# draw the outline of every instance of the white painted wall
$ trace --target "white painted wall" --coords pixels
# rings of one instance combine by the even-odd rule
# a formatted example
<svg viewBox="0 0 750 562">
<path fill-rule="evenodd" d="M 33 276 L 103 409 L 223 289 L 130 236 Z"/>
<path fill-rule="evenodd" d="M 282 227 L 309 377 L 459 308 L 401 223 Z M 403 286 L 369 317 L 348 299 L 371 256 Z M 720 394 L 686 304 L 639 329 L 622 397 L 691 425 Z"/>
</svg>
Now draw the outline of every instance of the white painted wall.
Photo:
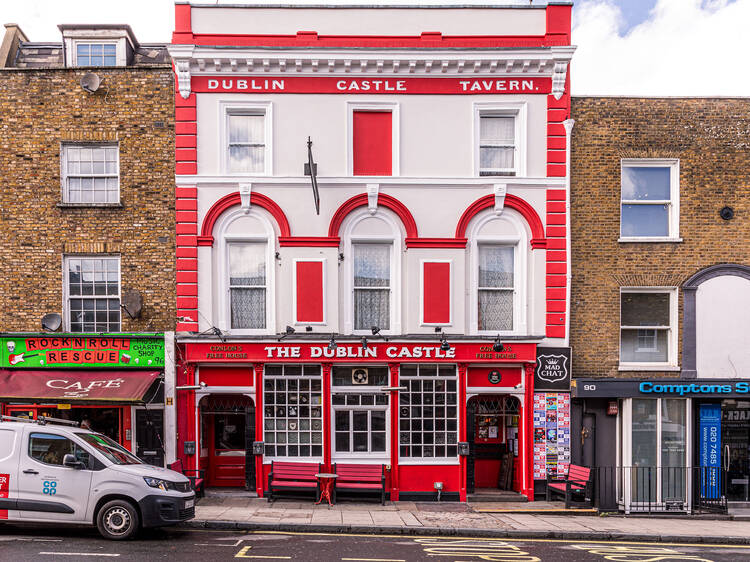
<svg viewBox="0 0 750 562">
<path fill-rule="evenodd" d="M 223 6 L 219 9 L 208 7 L 192 7 L 191 18 L 193 32 L 197 34 L 236 34 L 240 35 L 267 34 L 272 30 L 274 34 L 294 34 L 298 31 L 315 31 L 322 35 L 397 35 L 417 36 L 426 31 L 439 31 L 446 35 L 544 35 L 546 28 L 545 7 L 526 9 L 513 8 L 509 9 L 417 9 L 399 8 L 358 9 L 272 8 L 231 8 Z M 356 20 L 356 27 L 351 26 Z"/>
<path fill-rule="evenodd" d="M 748 376 L 747 366 L 750 362 L 750 281 L 739 276 L 725 275 L 708 280 L 698 287 L 696 295 L 696 364 L 698 377 L 735 378 L 744 378 Z"/>
<path fill-rule="evenodd" d="M 546 174 L 546 118 L 547 104 L 545 95 L 414 95 L 394 96 L 278 94 L 197 94 L 198 138 L 198 172 L 202 175 L 221 175 L 225 173 L 225 140 L 222 135 L 226 109 L 234 103 L 239 107 L 250 102 L 272 104 L 272 171 L 274 176 L 301 176 L 307 157 L 307 137 L 312 137 L 315 160 L 318 164 L 318 175 L 322 177 L 341 177 L 348 175 L 347 158 L 349 149 L 347 120 L 349 110 L 346 103 L 389 102 L 399 105 L 400 177 L 440 177 L 451 178 L 474 177 L 475 125 L 475 104 L 511 104 L 526 103 L 526 176 L 543 178 Z"/>
</svg>

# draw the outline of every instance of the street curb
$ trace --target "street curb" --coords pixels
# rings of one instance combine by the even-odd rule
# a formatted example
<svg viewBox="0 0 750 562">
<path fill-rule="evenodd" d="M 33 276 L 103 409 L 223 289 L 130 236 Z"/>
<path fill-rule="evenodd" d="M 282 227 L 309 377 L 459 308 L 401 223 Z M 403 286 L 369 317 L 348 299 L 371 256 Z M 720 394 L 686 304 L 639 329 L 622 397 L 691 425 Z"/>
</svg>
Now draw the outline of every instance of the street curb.
<svg viewBox="0 0 750 562">
<path fill-rule="evenodd" d="M 522 539 L 541 539 L 585 541 L 589 540 L 604 541 L 649 542 L 674 543 L 707 544 L 750 545 L 750 537 L 740 536 L 697 536 L 637 533 L 625 533 L 614 531 L 572 531 L 550 530 L 517 530 L 431 527 L 407 527 L 306 524 L 258 523 L 243 521 L 211 520 L 198 520 L 194 519 L 179 524 L 184 528 L 221 530 L 266 531 L 297 533 L 342 533 L 376 535 L 463 537 Z"/>
</svg>

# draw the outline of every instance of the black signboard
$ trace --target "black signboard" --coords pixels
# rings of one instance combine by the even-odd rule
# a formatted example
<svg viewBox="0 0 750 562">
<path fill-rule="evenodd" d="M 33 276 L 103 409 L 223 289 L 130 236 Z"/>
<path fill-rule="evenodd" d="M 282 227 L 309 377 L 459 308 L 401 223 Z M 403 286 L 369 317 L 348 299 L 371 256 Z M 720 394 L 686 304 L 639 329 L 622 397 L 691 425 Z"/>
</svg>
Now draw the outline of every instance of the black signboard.
<svg viewBox="0 0 750 562">
<path fill-rule="evenodd" d="M 534 389 L 541 391 L 566 391 L 570 390 L 571 375 L 571 347 L 552 348 L 537 347 L 537 359 L 534 380 Z"/>
</svg>

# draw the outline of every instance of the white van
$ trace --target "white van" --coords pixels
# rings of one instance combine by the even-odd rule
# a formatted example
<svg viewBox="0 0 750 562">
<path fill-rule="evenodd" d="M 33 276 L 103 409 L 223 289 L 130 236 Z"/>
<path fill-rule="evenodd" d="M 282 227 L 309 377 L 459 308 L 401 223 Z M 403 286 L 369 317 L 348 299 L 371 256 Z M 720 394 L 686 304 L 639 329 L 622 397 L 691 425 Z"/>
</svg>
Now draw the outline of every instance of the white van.
<svg viewBox="0 0 750 562">
<path fill-rule="evenodd" d="M 78 428 L 54 424 L 43 418 L 39 420 L 0 421 L 0 520 L 23 522 L 67 523 L 96 525 L 105 538 L 118 540 L 132 537 L 140 528 L 171 525 L 193 518 L 195 498 L 189 479 L 180 473 L 146 464 L 111 439 L 101 434 Z"/>
</svg>

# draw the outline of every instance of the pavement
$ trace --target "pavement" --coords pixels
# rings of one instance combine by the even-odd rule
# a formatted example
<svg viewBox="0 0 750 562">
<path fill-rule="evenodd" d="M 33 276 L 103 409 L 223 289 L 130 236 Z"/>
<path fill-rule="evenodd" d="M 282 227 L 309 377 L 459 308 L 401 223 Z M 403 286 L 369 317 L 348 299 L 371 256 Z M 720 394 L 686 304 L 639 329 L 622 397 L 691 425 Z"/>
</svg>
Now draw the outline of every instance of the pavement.
<svg viewBox="0 0 750 562">
<path fill-rule="evenodd" d="M 361 503 L 342 501 L 330 508 L 326 505 L 313 505 L 313 501 L 278 500 L 270 504 L 264 499 L 223 495 L 203 498 L 197 504 L 195 519 L 185 523 L 184 527 L 249 531 L 313 532 L 443 536 L 467 536 L 497 538 L 537 538 L 575 540 L 610 540 L 750 545 L 750 521 L 734 520 L 728 516 L 708 518 L 695 516 L 600 515 L 589 512 L 565 512 L 557 503 L 535 502 L 520 504 L 501 503 L 415 502 L 388 502 L 383 506 L 375 502 Z"/>
</svg>

